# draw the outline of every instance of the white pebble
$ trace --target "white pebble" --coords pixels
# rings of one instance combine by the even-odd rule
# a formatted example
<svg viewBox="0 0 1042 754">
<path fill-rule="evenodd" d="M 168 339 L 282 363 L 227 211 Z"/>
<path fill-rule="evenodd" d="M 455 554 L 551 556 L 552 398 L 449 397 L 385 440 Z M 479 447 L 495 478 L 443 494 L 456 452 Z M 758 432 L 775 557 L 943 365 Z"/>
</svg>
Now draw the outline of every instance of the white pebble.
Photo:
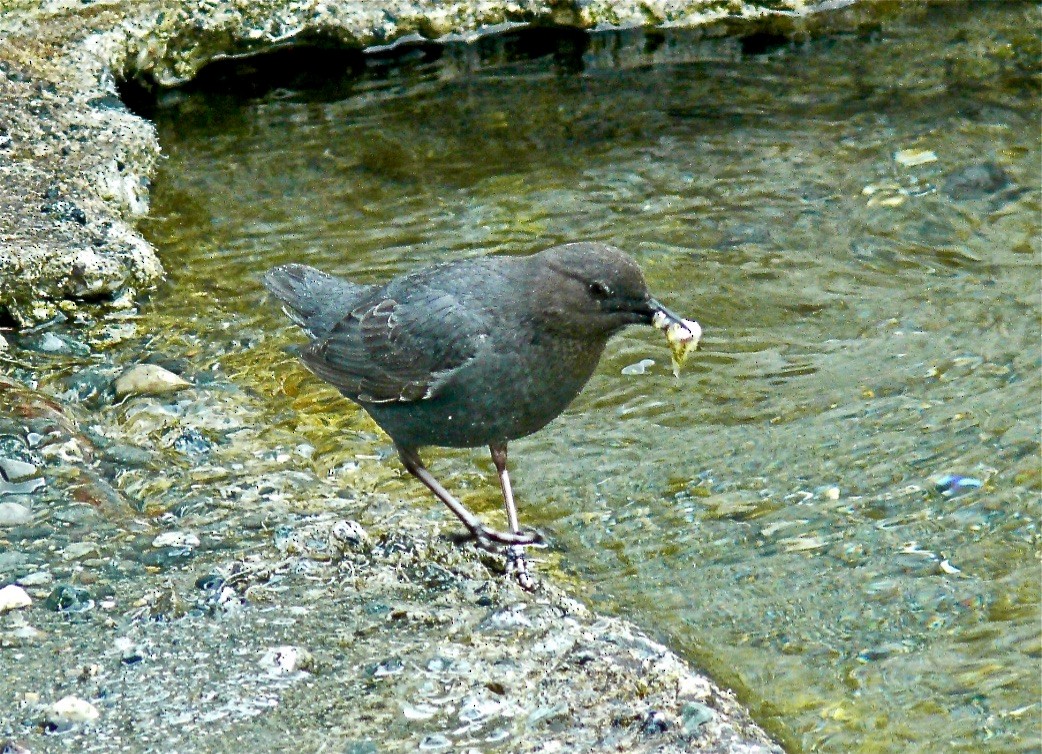
<svg viewBox="0 0 1042 754">
<path fill-rule="evenodd" d="M 100 713 L 96 707 L 88 701 L 69 695 L 54 703 L 50 709 L 50 717 L 53 722 L 76 723 L 89 722 L 100 718 Z"/>
<path fill-rule="evenodd" d="M 199 537 L 193 533 L 187 532 L 170 531 L 159 534 L 152 542 L 152 546 L 156 548 L 170 547 L 191 548 L 197 547 L 200 543 Z"/>
<path fill-rule="evenodd" d="M 621 374 L 629 376 L 630 375 L 642 375 L 646 373 L 648 368 L 655 365 L 655 361 L 651 359 L 643 359 L 636 363 L 629 365 L 621 369 Z"/>
<path fill-rule="evenodd" d="M 127 369 L 117 379 L 114 386 L 117 397 L 121 398 L 131 395 L 156 395 L 180 391 L 192 385 L 179 376 L 157 365 L 149 364 L 138 364 Z"/>
<path fill-rule="evenodd" d="M 294 672 L 299 669 L 310 660 L 310 655 L 306 650 L 293 646 L 285 645 L 269 649 L 262 657 L 260 661 L 261 666 L 267 669 L 269 673 L 277 674 Z"/>
<path fill-rule="evenodd" d="M 28 607 L 31 605 L 32 601 L 29 595 L 22 587 L 11 584 L 0 589 L 0 614 L 4 613 L 8 611 Z"/>
<path fill-rule="evenodd" d="M 894 160 L 899 164 L 903 166 L 910 167 L 929 163 L 938 160 L 936 153 L 931 150 L 912 148 L 897 151 L 894 155 Z"/>
</svg>

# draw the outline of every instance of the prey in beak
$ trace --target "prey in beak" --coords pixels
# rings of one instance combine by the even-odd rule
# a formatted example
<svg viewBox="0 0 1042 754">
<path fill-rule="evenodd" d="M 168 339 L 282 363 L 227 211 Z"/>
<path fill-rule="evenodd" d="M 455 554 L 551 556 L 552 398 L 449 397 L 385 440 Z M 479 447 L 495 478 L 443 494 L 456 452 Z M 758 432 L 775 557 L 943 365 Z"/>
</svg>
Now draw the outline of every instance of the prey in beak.
<svg viewBox="0 0 1042 754">
<path fill-rule="evenodd" d="M 655 299 L 651 299 L 649 303 L 653 310 L 651 326 L 664 332 L 671 351 L 672 367 L 675 377 L 679 378 L 679 372 L 691 351 L 696 350 L 702 334 L 702 328 L 697 322 L 684 319 L 671 311 Z"/>
</svg>

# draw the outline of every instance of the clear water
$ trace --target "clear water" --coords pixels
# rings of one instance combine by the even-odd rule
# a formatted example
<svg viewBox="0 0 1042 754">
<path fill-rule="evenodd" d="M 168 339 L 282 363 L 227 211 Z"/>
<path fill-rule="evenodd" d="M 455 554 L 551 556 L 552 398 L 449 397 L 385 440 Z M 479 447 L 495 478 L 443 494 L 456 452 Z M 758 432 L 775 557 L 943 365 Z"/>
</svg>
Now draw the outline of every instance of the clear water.
<svg viewBox="0 0 1042 754">
<path fill-rule="evenodd" d="M 547 430 L 511 445 L 513 472 L 524 521 L 549 533 L 561 561 L 597 608 L 630 616 L 738 691 L 758 719 L 794 752 L 1039 752 L 1040 705 L 1040 131 L 1038 8 L 1030 3 L 984 2 L 919 9 L 848 32 L 774 46 L 687 32 L 516 36 L 372 57 L 318 88 L 280 87 L 248 96 L 176 92 L 155 113 L 167 159 L 155 183 L 153 216 L 144 228 L 159 247 L 171 280 L 145 313 L 159 343 L 207 351 L 246 386 L 271 398 L 270 424 L 318 447 L 313 464 L 334 473 L 361 455 L 377 484 L 429 517 L 447 516 L 415 482 L 400 478 L 388 441 L 358 410 L 305 373 L 281 348 L 300 338 L 262 293 L 257 276 L 271 265 L 298 260 L 369 283 L 425 263 L 486 253 L 524 253 L 574 239 L 614 242 L 638 258 L 656 295 L 706 329 L 704 347 L 676 381 L 660 335 L 634 330 L 616 339 L 583 396 Z M 468 503 L 498 522 L 498 492 L 484 452 L 427 451 L 435 472 Z M 933 487 L 943 473 L 974 477 L 983 486 L 945 497 Z M 644 375 L 622 375 L 622 368 L 648 357 L 656 362 Z"/>
</svg>

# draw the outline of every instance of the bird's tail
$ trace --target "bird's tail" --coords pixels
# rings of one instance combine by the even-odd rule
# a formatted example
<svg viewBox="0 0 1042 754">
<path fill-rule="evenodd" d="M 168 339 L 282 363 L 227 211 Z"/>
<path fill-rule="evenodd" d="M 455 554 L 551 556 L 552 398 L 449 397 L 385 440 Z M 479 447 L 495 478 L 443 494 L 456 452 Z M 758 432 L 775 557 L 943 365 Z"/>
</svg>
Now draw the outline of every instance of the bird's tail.
<svg viewBox="0 0 1042 754">
<path fill-rule="evenodd" d="M 263 281 L 268 290 L 284 304 L 283 309 L 294 322 L 314 337 L 321 338 L 328 334 L 340 319 L 349 312 L 368 290 L 368 286 L 359 285 L 328 274 L 306 265 L 288 264 L 270 269 L 264 274 Z"/>
</svg>

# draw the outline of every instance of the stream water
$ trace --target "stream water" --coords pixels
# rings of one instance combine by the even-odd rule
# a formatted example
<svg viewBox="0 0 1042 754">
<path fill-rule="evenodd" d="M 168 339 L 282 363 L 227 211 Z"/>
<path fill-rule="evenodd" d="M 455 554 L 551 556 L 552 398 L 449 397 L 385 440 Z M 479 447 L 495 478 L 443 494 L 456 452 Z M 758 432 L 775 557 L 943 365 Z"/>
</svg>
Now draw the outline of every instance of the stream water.
<svg viewBox="0 0 1042 754">
<path fill-rule="evenodd" d="M 262 293 L 258 276 L 271 265 L 297 260 L 368 283 L 422 264 L 490 253 L 525 253 L 579 238 L 615 243 L 638 258 L 657 297 L 704 326 L 706 341 L 677 381 L 660 335 L 633 329 L 612 343 L 593 381 L 567 413 L 540 434 L 512 444 L 511 460 L 523 521 L 548 533 L 558 562 L 597 609 L 630 616 L 738 692 L 757 718 L 793 752 L 1038 752 L 1040 708 L 1039 492 L 1040 342 L 1039 43 L 1035 3 L 983 2 L 922 7 L 844 32 L 788 41 L 762 35 L 745 40 L 687 31 L 576 33 L 537 31 L 351 58 L 314 54 L 310 82 L 287 76 L 244 97 L 242 80 L 164 95 L 154 114 L 165 153 L 145 231 L 158 247 L 171 278 L 143 313 L 158 346 L 205 341 L 242 386 L 272 399 L 261 422 L 317 448 L 308 463 L 354 487 L 386 489 L 432 519 L 449 515 L 418 484 L 402 476 L 389 442 L 360 411 L 304 371 L 282 348 L 302 339 Z M 434 473 L 484 516 L 498 523 L 499 492 L 484 452 L 428 450 Z"/>
</svg>

